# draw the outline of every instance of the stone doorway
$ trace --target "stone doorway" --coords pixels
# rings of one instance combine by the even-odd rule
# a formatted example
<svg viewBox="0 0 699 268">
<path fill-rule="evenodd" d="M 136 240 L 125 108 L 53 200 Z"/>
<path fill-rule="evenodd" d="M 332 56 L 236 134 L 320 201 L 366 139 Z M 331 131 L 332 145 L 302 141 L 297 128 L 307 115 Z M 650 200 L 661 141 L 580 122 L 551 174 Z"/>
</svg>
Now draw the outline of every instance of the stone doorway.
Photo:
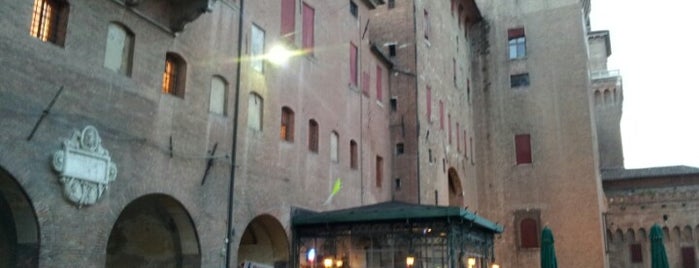
<svg viewBox="0 0 699 268">
<path fill-rule="evenodd" d="M 150 194 L 134 200 L 125 207 L 111 230 L 107 247 L 106 267 L 201 267 L 200 247 L 197 234 L 190 216 L 186 210 L 178 201 L 171 197 L 163 194 Z"/>
<path fill-rule="evenodd" d="M 238 262 L 242 264 L 246 262 L 260 264 L 259 266 L 280 267 L 287 267 L 289 259 L 289 241 L 283 226 L 272 215 L 262 215 L 255 218 L 249 223 L 244 232 L 241 239 L 238 251 Z"/>
<path fill-rule="evenodd" d="M 27 195 L 17 181 L 4 169 L 0 168 L 0 267 L 38 267 L 39 251 L 39 228 L 36 213 Z"/>
</svg>

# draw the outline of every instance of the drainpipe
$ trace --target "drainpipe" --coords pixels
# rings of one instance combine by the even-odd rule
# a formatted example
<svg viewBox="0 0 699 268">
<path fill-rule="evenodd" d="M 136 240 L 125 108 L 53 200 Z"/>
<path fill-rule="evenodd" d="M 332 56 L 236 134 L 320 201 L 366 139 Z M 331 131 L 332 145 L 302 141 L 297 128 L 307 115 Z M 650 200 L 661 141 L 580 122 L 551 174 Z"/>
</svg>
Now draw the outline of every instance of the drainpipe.
<svg viewBox="0 0 699 268">
<path fill-rule="evenodd" d="M 419 112 L 417 108 L 415 114 L 416 118 L 417 144 L 417 155 L 416 159 L 417 173 L 417 204 L 421 204 L 421 190 L 420 167 L 420 129 Z M 418 44 L 417 19 L 417 15 L 416 4 L 413 0 L 413 22 L 414 44 L 414 52 L 415 72 L 417 75 L 418 63 Z M 416 74 L 415 78 L 415 99 L 417 103 L 419 100 L 419 78 Z"/>
<path fill-rule="evenodd" d="M 243 28 L 244 0 L 240 0 L 239 13 L 237 58 L 236 63 L 236 75 L 235 98 L 233 117 L 231 153 L 231 166 L 229 183 L 228 194 L 227 222 L 226 235 L 225 267 L 230 267 L 231 257 L 231 244 L 233 233 L 232 225 L 233 217 L 234 184 L 235 182 L 237 138 L 238 117 L 239 113 L 241 65 L 242 51 L 242 35 Z"/>
</svg>

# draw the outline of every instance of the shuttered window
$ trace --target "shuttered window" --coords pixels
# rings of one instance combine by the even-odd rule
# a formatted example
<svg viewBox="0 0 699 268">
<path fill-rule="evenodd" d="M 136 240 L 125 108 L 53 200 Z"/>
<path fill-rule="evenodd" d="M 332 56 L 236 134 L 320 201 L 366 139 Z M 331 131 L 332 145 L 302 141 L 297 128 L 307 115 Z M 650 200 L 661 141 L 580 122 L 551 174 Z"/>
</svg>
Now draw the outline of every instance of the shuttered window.
<svg viewBox="0 0 699 268">
<path fill-rule="evenodd" d="M 539 247 L 538 230 L 537 224 L 536 220 L 529 218 L 524 218 L 520 223 L 520 244 L 522 248 L 534 248 Z"/>
<path fill-rule="evenodd" d="M 529 134 L 520 134 L 515 136 L 516 161 L 517 164 L 525 164 L 532 163 L 530 136 Z"/>
<path fill-rule="evenodd" d="M 312 52 L 314 45 L 314 14 L 315 10 L 310 6 L 304 2 L 303 7 L 303 14 L 302 47 L 303 49 Z"/>
<path fill-rule="evenodd" d="M 281 24 L 280 31 L 281 37 L 285 40 L 290 43 L 294 43 L 295 21 L 295 0 L 281 0 Z"/>
<path fill-rule="evenodd" d="M 357 86 L 358 73 L 357 64 L 357 46 L 352 43 L 350 43 L 350 52 L 349 50 L 350 56 L 350 81 L 351 85 Z"/>
</svg>

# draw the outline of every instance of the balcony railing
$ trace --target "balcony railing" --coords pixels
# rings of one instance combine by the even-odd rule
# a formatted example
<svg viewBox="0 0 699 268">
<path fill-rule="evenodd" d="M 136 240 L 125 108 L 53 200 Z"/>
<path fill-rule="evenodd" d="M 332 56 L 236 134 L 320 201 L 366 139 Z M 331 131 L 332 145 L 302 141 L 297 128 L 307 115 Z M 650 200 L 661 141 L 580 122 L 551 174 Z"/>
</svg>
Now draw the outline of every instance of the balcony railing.
<svg viewBox="0 0 699 268">
<path fill-rule="evenodd" d="M 592 80 L 603 79 L 607 78 L 620 77 L 620 71 L 618 70 L 599 70 L 595 71 L 591 71 L 591 75 L 590 76 Z"/>
</svg>

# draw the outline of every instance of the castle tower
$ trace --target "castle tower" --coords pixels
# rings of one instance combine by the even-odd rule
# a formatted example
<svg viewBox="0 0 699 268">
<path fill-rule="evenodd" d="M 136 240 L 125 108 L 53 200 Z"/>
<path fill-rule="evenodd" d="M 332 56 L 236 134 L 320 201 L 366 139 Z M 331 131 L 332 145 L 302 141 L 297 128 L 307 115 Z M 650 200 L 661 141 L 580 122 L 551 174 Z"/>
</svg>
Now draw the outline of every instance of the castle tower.
<svg viewBox="0 0 699 268">
<path fill-rule="evenodd" d="M 618 70 L 608 70 L 607 65 L 607 59 L 611 54 L 610 40 L 608 31 L 595 31 L 588 34 L 589 45 L 590 49 L 590 68 L 592 85 L 591 90 L 594 102 L 595 120 L 596 124 L 600 166 L 601 169 L 624 168 L 623 148 L 621 138 L 620 122 L 622 114 L 623 97 L 622 84 L 622 79 Z"/>
<path fill-rule="evenodd" d="M 587 42 L 589 1 L 562 0 L 555 1 L 477 1 L 482 17 L 483 38 L 474 78 L 478 83 L 474 92 L 477 148 L 476 154 L 479 195 L 479 210 L 488 218 L 505 225 L 505 231 L 496 242 L 496 261 L 504 267 L 537 267 L 539 263 L 540 233 L 546 225 L 554 231 L 559 267 L 608 267 L 604 247 L 603 219 L 604 203 L 598 169 L 593 106 L 589 97 L 590 82 L 588 70 L 590 65 Z"/>
</svg>

